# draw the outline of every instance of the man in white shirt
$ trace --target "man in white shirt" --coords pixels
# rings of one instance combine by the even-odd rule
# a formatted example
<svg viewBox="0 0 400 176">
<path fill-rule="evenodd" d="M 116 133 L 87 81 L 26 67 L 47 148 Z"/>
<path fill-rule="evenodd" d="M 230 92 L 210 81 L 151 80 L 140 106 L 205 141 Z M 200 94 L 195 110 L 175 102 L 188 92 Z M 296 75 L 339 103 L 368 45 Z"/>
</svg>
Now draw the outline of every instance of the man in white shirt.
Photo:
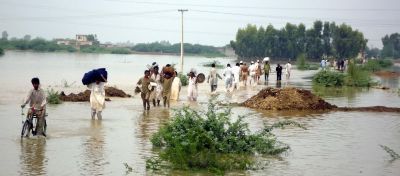
<svg viewBox="0 0 400 176">
<path fill-rule="evenodd" d="M 31 113 L 36 113 L 38 118 L 36 129 L 36 135 L 41 135 L 46 136 L 44 129 L 45 121 L 45 113 L 47 101 L 46 99 L 46 95 L 45 91 L 41 88 L 40 87 L 40 82 L 39 78 L 32 78 L 31 82 L 33 87 L 29 92 L 26 98 L 24 103 L 20 107 L 23 108 L 29 103 L 28 117 L 29 116 L 33 114 Z"/>
<path fill-rule="evenodd" d="M 234 76 L 233 73 L 232 69 L 230 65 L 231 64 L 227 64 L 227 67 L 224 69 L 223 74 L 225 78 L 225 87 L 227 92 L 229 92 L 232 87 L 233 77 Z"/>
<path fill-rule="evenodd" d="M 240 81 L 240 71 L 241 73 L 240 64 L 238 63 L 235 64 L 237 65 L 233 67 L 232 70 L 234 77 L 233 81 L 233 85 L 234 89 L 237 89 L 239 85 Z"/>
<path fill-rule="evenodd" d="M 256 82 L 256 68 L 257 70 L 256 66 L 252 60 L 251 63 L 251 64 L 249 68 L 250 76 L 250 84 L 251 86 L 253 82 L 255 86 Z"/>
<path fill-rule="evenodd" d="M 287 81 L 289 78 L 290 80 L 291 73 L 291 69 L 292 65 L 290 64 L 290 60 L 285 66 L 285 73 Z"/>
</svg>

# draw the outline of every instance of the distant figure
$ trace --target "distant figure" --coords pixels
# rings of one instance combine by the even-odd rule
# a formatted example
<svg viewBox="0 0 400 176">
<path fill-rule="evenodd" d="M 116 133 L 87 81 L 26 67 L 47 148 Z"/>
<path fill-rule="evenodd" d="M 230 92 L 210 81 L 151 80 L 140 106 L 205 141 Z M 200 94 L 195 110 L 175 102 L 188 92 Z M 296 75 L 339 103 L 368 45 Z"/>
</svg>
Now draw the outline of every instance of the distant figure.
<svg viewBox="0 0 400 176">
<path fill-rule="evenodd" d="M 255 85 L 256 83 L 256 73 L 257 69 L 256 66 L 252 60 L 251 63 L 251 64 L 249 68 L 250 76 L 250 85 Z"/>
<path fill-rule="evenodd" d="M 290 60 L 285 66 L 285 73 L 287 81 L 289 79 L 290 79 L 291 74 L 291 70 L 292 66 L 290 62 Z"/>
<path fill-rule="evenodd" d="M 322 58 L 320 65 L 322 70 L 325 70 L 326 66 L 326 61 L 323 59 Z"/>
<path fill-rule="evenodd" d="M 265 82 L 267 82 L 269 77 L 269 74 L 271 70 L 269 61 L 265 61 L 264 66 L 264 74 Z"/>
<path fill-rule="evenodd" d="M 197 101 L 198 92 L 197 85 L 197 80 L 196 73 L 193 71 L 191 71 L 188 76 L 189 81 L 188 86 L 188 99 L 191 101 Z"/>
<path fill-rule="evenodd" d="M 241 69 L 240 68 L 240 64 L 238 63 L 235 64 L 237 65 L 233 67 L 232 70 L 234 77 L 233 81 L 233 85 L 234 89 L 237 89 L 239 87 L 240 79 L 240 73 Z"/>
<path fill-rule="evenodd" d="M 181 82 L 177 72 L 175 70 L 175 75 L 176 75 L 173 79 L 172 85 L 171 88 L 171 98 L 169 99 L 173 100 L 177 100 L 179 99 L 179 95 L 181 88 Z"/>
<path fill-rule="evenodd" d="M 215 67 L 215 63 L 214 63 L 210 66 L 212 67 L 210 71 L 208 76 L 207 83 L 210 83 L 211 91 L 211 93 L 215 92 L 217 88 L 218 83 L 218 79 L 221 79 L 222 81 L 222 77 L 218 74 L 216 69 Z M 210 80 L 211 78 L 211 82 Z"/>
<path fill-rule="evenodd" d="M 137 84 L 138 87 L 141 86 L 141 97 L 143 102 L 143 106 L 144 110 L 150 110 L 150 101 L 149 103 L 150 94 L 152 90 L 148 88 L 151 83 L 155 84 L 155 81 L 151 78 L 150 77 L 150 72 L 149 70 L 145 70 L 144 73 L 144 77 L 140 78 Z"/>
<path fill-rule="evenodd" d="M 347 70 L 348 62 L 349 62 L 348 59 L 345 59 L 344 63 L 343 61 L 343 71 L 346 71 Z"/>
<path fill-rule="evenodd" d="M 230 91 L 232 87 L 233 79 L 234 77 L 232 69 L 230 65 L 231 64 L 227 64 L 227 67 L 224 69 L 223 74 L 225 78 L 225 88 L 227 92 L 231 92 Z"/>
<path fill-rule="evenodd" d="M 282 77 L 281 79 L 282 73 L 282 68 L 283 70 L 282 66 L 279 65 L 281 64 L 277 64 L 276 70 L 277 76 L 277 81 L 281 81 Z"/>
<path fill-rule="evenodd" d="M 102 118 L 102 114 L 101 116 L 102 111 L 105 107 L 105 89 L 104 87 L 105 83 L 100 81 L 106 81 L 104 77 L 102 78 L 98 78 L 100 77 L 96 78 L 96 82 L 87 85 L 88 89 L 91 91 L 90 98 L 90 102 L 92 111 L 91 118 L 94 119 L 97 112 L 97 117 L 100 121 Z"/>
<path fill-rule="evenodd" d="M 259 60 L 258 59 L 255 65 L 256 65 L 256 79 L 257 85 L 259 83 L 260 77 L 262 73 L 262 70 L 261 65 Z"/>
<path fill-rule="evenodd" d="M 245 62 L 242 66 L 241 71 L 241 80 L 243 83 L 245 87 L 247 84 L 247 79 L 249 72 L 249 68 Z"/>
</svg>

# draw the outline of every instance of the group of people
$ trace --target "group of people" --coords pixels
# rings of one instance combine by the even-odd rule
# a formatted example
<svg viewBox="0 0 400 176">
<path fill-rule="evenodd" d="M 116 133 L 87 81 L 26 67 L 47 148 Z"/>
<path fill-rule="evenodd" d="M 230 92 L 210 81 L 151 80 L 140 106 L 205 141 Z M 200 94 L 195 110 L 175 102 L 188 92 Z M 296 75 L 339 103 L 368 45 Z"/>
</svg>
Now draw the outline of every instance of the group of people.
<svg viewBox="0 0 400 176">
<path fill-rule="evenodd" d="M 154 62 L 149 68 L 144 71 L 144 76 L 137 81 L 137 86 L 140 91 L 144 110 L 150 110 L 150 102 L 152 102 L 153 106 L 160 106 L 160 102 L 163 101 L 164 107 L 170 107 L 170 100 L 178 100 L 181 87 L 180 80 L 177 73 L 174 69 L 170 64 L 166 64 L 161 70 L 157 63 Z"/>
<path fill-rule="evenodd" d="M 326 59 L 322 59 L 320 63 L 320 66 L 322 70 L 329 70 L 330 68 L 335 69 L 341 71 L 345 71 L 347 67 L 348 63 L 348 61 L 347 59 L 335 60 L 335 59 L 330 61 Z"/>
<path fill-rule="evenodd" d="M 246 62 L 241 61 L 237 63 L 232 68 L 231 64 L 227 64 L 225 69 L 222 72 L 223 77 L 218 73 L 214 63 L 211 66 L 207 81 L 210 85 L 211 91 L 212 93 L 216 91 L 218 83 L 218 79 L 224 79 L 225 87 L 225 91 L 229 92 L 242 86 L 246 87 L 248 84 L 254 86 L 260 83 L 260 79 L 263 73 L 265 82 L 268 82 L 269 76 L 272 71 L 271 66 L 269 60 L 264 60 L 262 64 L 258 59 L 257 62 L 251 61 L 249 66 Z M 285 76 L 286 74 L 286 79 L 290 79 L 291 72 L 292 66 L 289 61 L 283 68 L 279 63 L 275 70 L 277 74 L 277 81 L 282 81 L 282 73 L 284 70 Z"/>
<path fill-rule="evenodd" d="M 136 90 L 140 91 L 142 101 L 144 110 L 150 110 L 150 101 L 154 106 L 159 106 L 162 100 L 164 107 L 170 107 L 170 100 L 178 100 L 181 87 L 181 82 L 175 69 L 169 64 L 164 65 L 161 70 L 157 63 L 155 62 L 144 71 L 144 76 L 139 79 Z M 259 83 L 262 72 L 266 83 L 268 81 L 271 68 L 269 61 L 264 61 L 263 65 L 258 59 L 257 62 L 251 62 L 248 67 L 245 62 L 241 61 L 232 67 L 229 63 L 223 71 L 225 88 L 228 92 L 239 88 L 239 86 L 246 86 L 248 82 L 251 85 L 255 85 Z M 29 103 L 30 107 L 27 115 L 30 115 L 35 111 L 39 118 L 38 125 L 43 125 L 46 111 L 46 93 L 40 86 L 39 78 L 32 78 L 31 82 L 33 87 L 29 92 L 25 102 L 20 106 L 23 108 Z M 94 82 L 87 85 L 88 88 L 91 92 L 90 96 L 91 112 L 91 116 L 93 120 L 97 116 L 98 119 L 103 119 L 101 114 L 105 106 L 105 90 L 104 86 L 107 81 L 104 77 L 101 77 Z M 196 101 L 198 96 L 198 85 L 199 81 L 198 75 L 195 69 L 191 69 L 188 75 L 188 99 L 191 101 Z M 210 83 L 211 92 L 215 92 L 218 84 L 218 79 L 223 79 L 215 67 L 213 63 L 206 82 Z M 291 65 L 289 61 L 285 66 L 286 79 L 290 79 Z M 280 82 L 283 68 L 278 64 L 276 68 L 277 78 Z M 45 133 L 41 131 L 38 131 L 38 134 Z"/>
</svg>

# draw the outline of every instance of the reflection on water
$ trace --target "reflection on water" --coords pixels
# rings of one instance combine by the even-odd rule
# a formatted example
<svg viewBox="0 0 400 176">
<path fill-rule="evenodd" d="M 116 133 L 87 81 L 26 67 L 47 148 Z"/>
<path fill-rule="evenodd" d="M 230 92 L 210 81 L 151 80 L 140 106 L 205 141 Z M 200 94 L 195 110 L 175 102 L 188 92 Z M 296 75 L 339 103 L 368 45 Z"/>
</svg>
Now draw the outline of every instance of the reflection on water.
<svg viewBox="0 0 400 176">
<path fill-rule="evenodd" d="M 106 164 L 108 164 L 105 154 L 105 141 L 102 123 L 102 120 L 91 120 L 90 123 L 90 131 L 88 139 L 84 140 L 81 147 L 83 150 L 82 154 L 83 158 L 83 162 L 80 166 L 81 172 L 85 175 L 102 175 L 104 172 L 104 168 Z"/>
<path fill-rule="evenodd" d="M 46 139 L 41 137 L 35 138 L 37 137 L 32 137 L 34 138 L 27 138 L 21 139 L 21 147 L 20 164 L 22 168 L 21 175 L 45 175 L 46 173 L 46 168 L 48 159 L 47 158 L 45 154 L 46 150 Z"/>
</svg>

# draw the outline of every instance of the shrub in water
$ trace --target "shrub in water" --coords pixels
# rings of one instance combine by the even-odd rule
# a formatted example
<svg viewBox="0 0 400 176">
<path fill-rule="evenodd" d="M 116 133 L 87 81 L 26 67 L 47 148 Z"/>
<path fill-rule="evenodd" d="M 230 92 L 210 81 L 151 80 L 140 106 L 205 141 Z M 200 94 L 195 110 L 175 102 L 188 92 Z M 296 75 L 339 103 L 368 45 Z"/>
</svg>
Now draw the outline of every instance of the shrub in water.
<svg viewBox="0 0 400 176">
<path fill-rule="evenodd" d="M 385 68 L 391 67 L 393 64 L 392 60 L 390 59 L 376 59 L 372 60 L 368 60 L 368 62 L 362 66 L 362 69 L 367 71 L 371 71 L 373 72 L 381 70 Z"/>
<path fill-rule="evenodd" d="M 330 71 L 319 71 L 313 78 L 313 83 L 327 87 L 336 86 L 342 86 L 344 85 L 344 81 L 345 75 L 342 73 Z"/>
<path fill-rule="evenodd" d="M 58 91 L 56 91 L 52 89 L 48 90 L 47 91 L 47 102 L 50 104 L 60 104 L 61 102 L 61 100 L 60 100 Z"/>
<path fill-rule="evenodd" d="M 205 112 L 194 110 L 187 107 L 177 110 L 171 121 L 165 125 L 156 133 L 152 136 L 151 141 L 154 147 L 161 149 L 159 155 L 160 159 L 170 164 L 173 168 L 184 169 L 206 169 L 220 172 L 225 170 L 240 169 L 250 169 L 255 163 L 255 154 L 263 154 L 276 155 L 286 151 L 290 147 L 278 141 L 275 136 L 271 131 L 273 128 L 296 124 L 297 123 L 287 121 L 268 126 L 263 130 L 253 134 L 249 132 L 248 124 L 243 122 L 243 117 L 239 117 L 236 121 L 230 122 L 231 112 L 229 108 L 217 108 L 215 103 L 211 101 L 208 106 L 208 110 Z"/>
<path fill-rule="evenodd" d="M 185 75 L 181 73 L 179 73 L 178 76 L 180 79 L 182 86 L 187 86 L 188 84 L 188 77 Z"/>
<path fill-rule="evenodd" d="M 344 80 L 345 81 L 345 85 L 349 86 L 362 87 L 368 87 L 372 85 L 372 79 L 370 78 L 370 74 L 369 72 L 362 69 L 361 66 L 357 66 L 353 61 L 350 61 L 349 66 L 348 64 L 347 74 Z"/>
</svg>

